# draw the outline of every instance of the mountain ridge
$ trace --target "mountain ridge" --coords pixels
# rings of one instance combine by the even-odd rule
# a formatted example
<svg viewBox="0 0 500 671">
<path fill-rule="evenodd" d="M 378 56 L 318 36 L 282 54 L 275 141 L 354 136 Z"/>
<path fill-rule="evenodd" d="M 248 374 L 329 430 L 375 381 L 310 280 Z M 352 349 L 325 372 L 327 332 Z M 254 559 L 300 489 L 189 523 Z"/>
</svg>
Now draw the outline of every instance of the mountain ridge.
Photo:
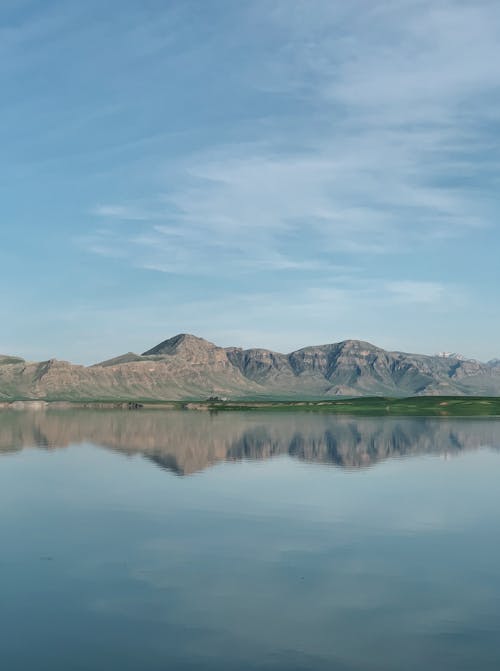
<svg viewBox="0 0 500 671">
<path fill-rule="evenodd" d="M 180 333 L 139 354 L 128 352 L 90 366 L 82 366 L 54 359 L 42 362 L 29 362 L 14 356 L 0 355 L 0 399 L 19 398 L 68 400 L 119 399 L 183 400 L 218 395 L 229 396 L 236 399 L 263 398 L 325 398 L 341 396 L 385 395 L 390 396 L 434 395 L 500 395 L 500 362 L 494 359 L 484 363 L 458 355 L 425 355 L 386 350 L 366 341 L 348 339 L 336 343 L 308 346 L 286 353 L 260 348 L 222 347 L 192 334 Z"/>
</svg>

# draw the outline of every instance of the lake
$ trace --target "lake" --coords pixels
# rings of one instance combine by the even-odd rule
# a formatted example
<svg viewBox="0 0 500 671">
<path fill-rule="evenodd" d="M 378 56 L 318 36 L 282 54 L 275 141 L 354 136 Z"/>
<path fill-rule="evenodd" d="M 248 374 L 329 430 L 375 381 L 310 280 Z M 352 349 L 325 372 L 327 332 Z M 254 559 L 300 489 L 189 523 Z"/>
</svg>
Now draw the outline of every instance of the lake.
<svg viewBox="0 0 500 671">
<path fill-rule="evenodd" d="M 0 411 L 0 661 L 7 671 L 160 671 L 171 670 L 326 671 L 498 671 L 500 664 L 500 419 L 357 418 L 294 412 L 209 412 L 81 410 Z"/>
</svg>

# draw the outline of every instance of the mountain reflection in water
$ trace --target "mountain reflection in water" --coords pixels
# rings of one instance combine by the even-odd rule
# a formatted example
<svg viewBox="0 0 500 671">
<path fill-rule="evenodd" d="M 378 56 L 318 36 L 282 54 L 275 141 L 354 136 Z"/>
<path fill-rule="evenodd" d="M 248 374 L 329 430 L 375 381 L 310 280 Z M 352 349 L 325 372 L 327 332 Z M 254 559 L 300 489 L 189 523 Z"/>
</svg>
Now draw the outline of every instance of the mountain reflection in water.
<svg viewBox="0 0 500 671">
<path fill-rule="evenodd" d="M 498 671 L 500 667 L 500 540 L 498 532 L 500 419 L 359 418 L 300 412 L 227 412 L 216 415 L 195 411 L 55 410 L 0 412 L 0 642 L 2 667 L 9 671 L 166 671 L 428 671 Z M 163 468 L 182 475 L 206 470 L 201 477 L 174 477 Z M 229 467 L 208 468 L 226 460 L 240 462 Z M 461 456 L 446 460 L 432 455 Z"/>
<path fill-rule="evenodd" d="M 264 459 L 285 454 L 298 459 L 352 469 L 368 467 L 386 459 L 429 454 L 452 455 L 486 446 L 495 449 L 500 448 L 500 420 L 488 419 L 382 418 L 359 418 L 298 413 L 277 413 L 237 412 L 213 414 L 181 411 L 66 410 L 62 411 L 3 411 L 0 415 L 0 454 L 30 447 L 54 449 L 81 443 L 90 443 L 126 454 L 140 454 L 162 467 L 180 475 L 188 475 L 205 469 L 221 461 L 249 459 Z"/>
</svg>

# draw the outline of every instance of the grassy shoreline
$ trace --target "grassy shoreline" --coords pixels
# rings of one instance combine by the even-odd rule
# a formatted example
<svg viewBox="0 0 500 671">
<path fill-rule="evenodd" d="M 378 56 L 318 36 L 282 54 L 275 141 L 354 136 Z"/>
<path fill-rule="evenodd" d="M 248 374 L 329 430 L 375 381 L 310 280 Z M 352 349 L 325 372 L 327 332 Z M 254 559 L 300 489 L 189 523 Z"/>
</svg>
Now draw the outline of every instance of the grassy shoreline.
<svg viewBox="0 0 500 671">
<path fill-rule="evenodd" d="M 265 402 L 238 402 L 191 404 L 196 409 L 204 409 L 226 411 L 272 410 L 277 411 L 303 411 L 333 414 L 377 416 L 500 416 L 500 397 L 416 397 L 406 398 L 364 397 L 362 398 L 321 401 Z"/>
<path fill-rule="evenodd" d="M 0 409 L 115 409 L 138 410 L 146 409 L 165 410 L 182 410 L 220 412 L 243 411 L 273 411 L 286 412 L 295 411 L 350 415 L 381 416 L 434 416 L 438 417 L 457 416 L 471 417 L 480 416 L 500 417 L 500 397 L 466 397 L 423 396 L 406 398 L 372 397 L 346 398 L 330 400 L 258 400 L 224 401 L 191 400 L 179 401 L 133 400 L 87 400 L 73 401 L 20 399 L 16 401 L 0 401 Z"/>
</svg>

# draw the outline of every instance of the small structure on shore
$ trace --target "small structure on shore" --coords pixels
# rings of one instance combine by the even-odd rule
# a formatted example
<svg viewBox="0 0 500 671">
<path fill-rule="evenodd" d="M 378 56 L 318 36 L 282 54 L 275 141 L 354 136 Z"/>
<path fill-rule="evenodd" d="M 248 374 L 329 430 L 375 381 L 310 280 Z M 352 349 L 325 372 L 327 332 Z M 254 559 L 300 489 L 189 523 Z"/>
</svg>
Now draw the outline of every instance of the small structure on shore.
<svg viewBox="0 0 500 671">
<path fill-rule="evenodd" d="M 138 402 L 130 401 L 129 400 L 127 407 L 129 410 L 133 410 L 143 408 L 143 404 Z"/>
</svg>

